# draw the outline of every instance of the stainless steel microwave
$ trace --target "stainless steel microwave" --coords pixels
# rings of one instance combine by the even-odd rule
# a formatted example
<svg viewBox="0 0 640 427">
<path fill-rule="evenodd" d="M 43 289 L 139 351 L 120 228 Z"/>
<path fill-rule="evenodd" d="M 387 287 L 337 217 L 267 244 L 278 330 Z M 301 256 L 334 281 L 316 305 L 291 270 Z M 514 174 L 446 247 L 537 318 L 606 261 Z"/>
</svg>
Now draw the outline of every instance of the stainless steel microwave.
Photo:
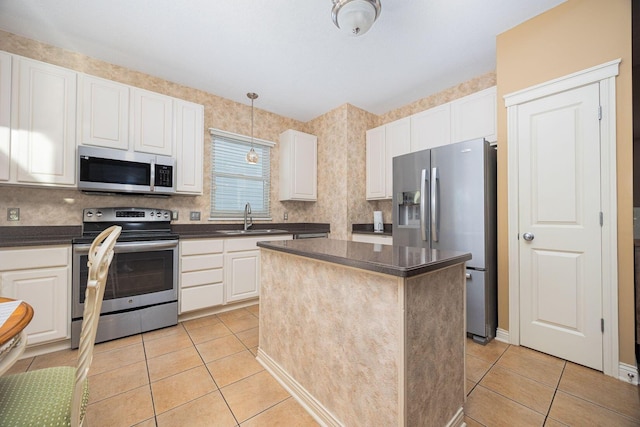
<svg viewBox="0 0 640 427">
<path fill-rule="evenodd" d="M 144 153 L 139 153 L 113 149 L 83 146 L 78 146 L 78 189 L 85 191 L 167 195 L 175 192 L 175 159 L 170 157 Z"/>
</svg>

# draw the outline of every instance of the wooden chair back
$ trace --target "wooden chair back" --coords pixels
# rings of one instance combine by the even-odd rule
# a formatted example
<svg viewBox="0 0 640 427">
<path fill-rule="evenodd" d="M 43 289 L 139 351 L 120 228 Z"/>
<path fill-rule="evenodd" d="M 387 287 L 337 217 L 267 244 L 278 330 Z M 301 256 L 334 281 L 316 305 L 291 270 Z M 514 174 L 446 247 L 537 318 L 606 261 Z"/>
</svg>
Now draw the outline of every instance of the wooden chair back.
<svg viewBox="0 0 640 427">
<path fill-rule="evenodd" d="M 88 259 L 89 268 L 81 333 L 79 345 L 78 359 L 72 405 L 71 426 L 80 425 L 81 407 L 85 385 L 92 360 L 95 341 L 109 267 L 114 255 L 114 247 L 122 229 L 120 226 L 112 226 L 101 233 L 95 238 L 90 248 Z"/>
</svg>

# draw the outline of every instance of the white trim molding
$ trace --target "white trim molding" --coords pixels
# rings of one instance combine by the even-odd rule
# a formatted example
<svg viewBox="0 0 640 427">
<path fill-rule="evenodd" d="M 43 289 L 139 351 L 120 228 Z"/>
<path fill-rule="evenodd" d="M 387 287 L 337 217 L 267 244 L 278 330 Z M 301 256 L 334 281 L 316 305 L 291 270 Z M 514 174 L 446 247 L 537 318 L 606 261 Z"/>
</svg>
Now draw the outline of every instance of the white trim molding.
<svg viewBox="0 0 640 427">
<path fill-rule="evenodd" d="M 497 328 L 496 333 L 496 338 L 495 336 L 496 341 L 497 341 L 509 344 L 510 342 L 509 331 L 499 328 Z"/>
<path fill-rule="evenodd" d="M 278 382 L 282 387 L 286 389 L 315 420 L 323 427 L 343 427 L 345 426 L 301 385 L 260 348 L 258 348 L 256 359 Z"/>
<path fill-rule="evenodd" d="M 212 136 L 217 136 L 242 141 L 248 143 L 252 142 L 257 145 L 262 145 L 270 147 L 275 147 L 276 143 L 271 141 L 255 138 L 252 140 L 251 136 L 248 136 L 234 133 L 214 128 L 209 128 L 209 131 Z"/>
<path fill-rule="evenodd" d="M 601 145 L 601 207 L 604 221 L 602 229 L 602 314 L 605 326 L 603 336 L 603 373 L 618 378 L 620 370 L 619 353 L 618 280 L 617 229 L 616 133 L 616 111 L 615 78 L 619 73 L 620 58 L 603 64 L 503 96 L 507 107 L 508 139 L 508 230 L 509 286 L 509 330 L 504 336 L 510 344 L 520 345 L 520 335 L 519 248 L 518 241 L 519 201 L 518 140 L 517 129 L 519 105 L 527 102 L 571 89 L 598 82 L 600 89 L 600 97 L 602 116 L 600 131 Z"/>
<path fill-rule="evenodd" d="M 620 362 L 619 367 L 619 373 L 618 377 L 620 380 L 637 386 L 639 384 L 638 379 L 638 373 L 639 375 L 638 367 Z"/>
</svg>

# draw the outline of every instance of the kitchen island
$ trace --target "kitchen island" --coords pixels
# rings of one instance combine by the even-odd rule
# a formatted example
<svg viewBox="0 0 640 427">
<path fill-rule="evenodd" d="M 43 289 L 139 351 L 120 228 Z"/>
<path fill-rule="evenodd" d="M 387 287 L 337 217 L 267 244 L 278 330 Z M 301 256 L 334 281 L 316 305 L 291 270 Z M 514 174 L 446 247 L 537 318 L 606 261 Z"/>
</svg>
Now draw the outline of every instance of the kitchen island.
<svg viewBox="0 0 640 427">
<path fill-rule="evenodd" d="M 322 424 L 341 426 L 462 426 L 465 394 L 464 357 L 465 335 L 465 263 L 471 256 L 464 253 L 326 239 L 258 242 L 261 252 L 261 287 L 258 361 Z"/>
</svg>

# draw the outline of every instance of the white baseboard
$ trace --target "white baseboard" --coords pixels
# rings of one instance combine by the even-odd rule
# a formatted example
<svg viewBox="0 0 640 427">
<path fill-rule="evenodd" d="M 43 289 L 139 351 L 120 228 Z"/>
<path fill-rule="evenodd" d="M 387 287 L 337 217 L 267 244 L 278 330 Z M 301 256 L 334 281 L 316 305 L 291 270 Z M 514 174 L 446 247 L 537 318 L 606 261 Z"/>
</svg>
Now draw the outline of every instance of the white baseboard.
<svg viewBox="0 0 640 427">
<path fill-rule="evenodd" d="M 344 427 L 342 423 L 337 419 L 317 400 L 302 386 L 294 379 L 271 358 L 258 347 L 257 360 L 304 408 L 322 427 Z"/>
<path fill-rule="evenodd" d="M 494 338 L 498 341 L 503 342 L 508 344 L 510 343 L 509 338 L 509 331 L 503 329 L 497 328 L 496 333 L 496 337 Z"/>
<path fill-rule="evenodd" d="M 627 382 L 634 385 L 638 385 L 638 373 L 639 375 L 638 367 L 620 362 L 619 365 L 619 380 Z"/>
<path fill-rule="evenodd" d="M 255 298 L 253 299 L 247 300 L 235 303 L 231 303 L 226 305 L 220 305 L 190 312 L 183 313 L 178 316 L 178 323 L 199 318 L 216 314 L 220 314 L 225 312 L 258 304 L 260 299 Z"/>
<path fill-rule="evenodd" d="M 464 420 L 464 414 L 463 407 L 460 407 L 459 409 L 452 419 L 447 423 L 445 427 L 466 427 L 466 424 Z"/>
</svg>

